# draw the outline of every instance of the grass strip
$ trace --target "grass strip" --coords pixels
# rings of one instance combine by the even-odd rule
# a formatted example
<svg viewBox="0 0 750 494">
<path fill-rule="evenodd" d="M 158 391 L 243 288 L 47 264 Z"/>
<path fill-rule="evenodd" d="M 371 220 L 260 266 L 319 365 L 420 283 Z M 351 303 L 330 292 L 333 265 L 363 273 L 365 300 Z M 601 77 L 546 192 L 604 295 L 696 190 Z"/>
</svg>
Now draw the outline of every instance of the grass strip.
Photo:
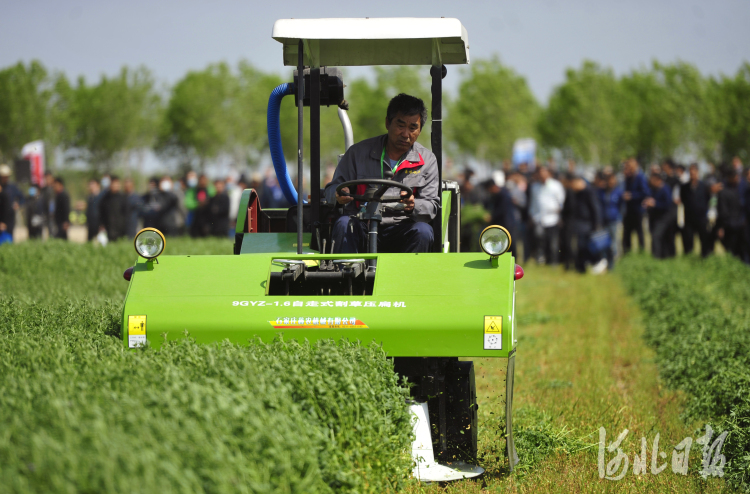
<svg viewBox="0 0 750 494">
<path fill-rule="evenodd" d="M 684 416 L 689 419 L 710 417 L 713 429 L 730 431 L 722 452 L 726 457 L 725 479 L 730 485 L 750 493 L 750 304 L 750 289 L 748 268 L 730 256 L 716 256 L 703 260 L 690 256 L 664 261 L 655 260 L 646 255 L 625 257 L 618 269 L 627 289 L 638 302 L 644 315 L 646 340 L 655 350 L 660 375 L 668 386 L 686 392 L 689 397 Z"/>
</svg>

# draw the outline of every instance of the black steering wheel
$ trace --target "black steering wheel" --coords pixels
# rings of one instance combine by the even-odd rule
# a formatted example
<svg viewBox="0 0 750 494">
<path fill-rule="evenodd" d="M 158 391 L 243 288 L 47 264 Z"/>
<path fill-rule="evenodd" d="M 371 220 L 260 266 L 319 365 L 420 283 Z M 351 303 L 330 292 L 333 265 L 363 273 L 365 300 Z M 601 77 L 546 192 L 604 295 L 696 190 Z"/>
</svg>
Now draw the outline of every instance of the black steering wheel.
<svg viewBox="0 0 750 494">
<path fill-rule="evenodd" d="M 391 180 L 381 179 L 360 179 L 345 182 L 337 186 L 335 193 L 342 197 L 352 197 L 355 201 L 366 202 L 395 203 L 409 197 L 413 194 L 412 189 L 402 183 Z M 364 194 L 360 195 L 341 193 L 342 188 L 351 188 L 358 185 L 376 185 L 380 187 L 372 187 L 367 189 Z M 406 197 L 400 196 L 383 196 L 388 189 L 393 187 L 398 188 L 407 193 Z"/>
</svg>

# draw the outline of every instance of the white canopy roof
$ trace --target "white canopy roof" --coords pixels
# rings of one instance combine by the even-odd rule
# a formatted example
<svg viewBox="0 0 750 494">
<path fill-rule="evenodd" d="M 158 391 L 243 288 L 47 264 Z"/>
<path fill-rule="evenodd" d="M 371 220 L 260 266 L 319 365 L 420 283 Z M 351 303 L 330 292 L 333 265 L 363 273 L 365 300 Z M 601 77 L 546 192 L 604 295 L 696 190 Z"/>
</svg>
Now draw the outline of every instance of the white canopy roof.
<svg viewBox="0 0 750 494">
<path fill-rule="evenodd" d="M 298 61 L 298 43 L 301 38 L 305 43 L 304 65 L 310 66 L 417 65 L 469 64 L 469 45 L 467 31 L 457 18 L 329 18 L 325 19 L 280 19 L 275 22 L 272 37 L 283 44 L 283 65 L 296 66 Z"/>
</svg>

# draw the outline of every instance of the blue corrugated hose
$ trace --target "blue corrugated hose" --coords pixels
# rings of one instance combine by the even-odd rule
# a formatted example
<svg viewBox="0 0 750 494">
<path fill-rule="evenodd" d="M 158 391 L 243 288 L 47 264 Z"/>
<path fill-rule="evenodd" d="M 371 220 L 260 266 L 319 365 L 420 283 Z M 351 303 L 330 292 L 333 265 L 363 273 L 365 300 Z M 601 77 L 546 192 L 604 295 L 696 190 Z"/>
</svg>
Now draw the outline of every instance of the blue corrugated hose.
<svg viewBox="0 0 750 494">
<path fill-rule="evenodd" d="M 269 98 L 267 113 L 267 123 L 269 146 L 273 164 L 280 187 L 287 201 L 293 205 L 298 204 L 298 194 L 289 175 L 282 148 L 280 128 L 280 108 L 283 97 L 287 95 L 294 95 L 296 86 L 292 83 L 283 83 L 275 88 L 272 92 Z"/>
</svg>

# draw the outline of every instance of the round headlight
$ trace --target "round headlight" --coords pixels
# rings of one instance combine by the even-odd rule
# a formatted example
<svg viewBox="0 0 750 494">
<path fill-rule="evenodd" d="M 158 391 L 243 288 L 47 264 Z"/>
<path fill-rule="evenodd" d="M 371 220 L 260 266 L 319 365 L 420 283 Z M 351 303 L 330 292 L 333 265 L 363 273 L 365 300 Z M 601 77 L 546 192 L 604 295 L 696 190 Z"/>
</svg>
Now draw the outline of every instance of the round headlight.
<svg viewBox="0 0 750 494">
<path fill-rule="evenodd" d="M 165 247 L 165 237 L 160 231 L 154 228 L 144 228 L 136 234 L 134 244 L 136 252 L 141 256 L 149 260 L 158 257 L 163 251 Z"/>
<path fill-rule="evenodd" d="M 480 244 L 481 248 L 484 252 L 492 257 L 500 256 L 509 250 L 511 243 L 511 237 L 507 229 L 498 225 L 491 225 L 484 229 L 480 235 Z"/>
</svg>

